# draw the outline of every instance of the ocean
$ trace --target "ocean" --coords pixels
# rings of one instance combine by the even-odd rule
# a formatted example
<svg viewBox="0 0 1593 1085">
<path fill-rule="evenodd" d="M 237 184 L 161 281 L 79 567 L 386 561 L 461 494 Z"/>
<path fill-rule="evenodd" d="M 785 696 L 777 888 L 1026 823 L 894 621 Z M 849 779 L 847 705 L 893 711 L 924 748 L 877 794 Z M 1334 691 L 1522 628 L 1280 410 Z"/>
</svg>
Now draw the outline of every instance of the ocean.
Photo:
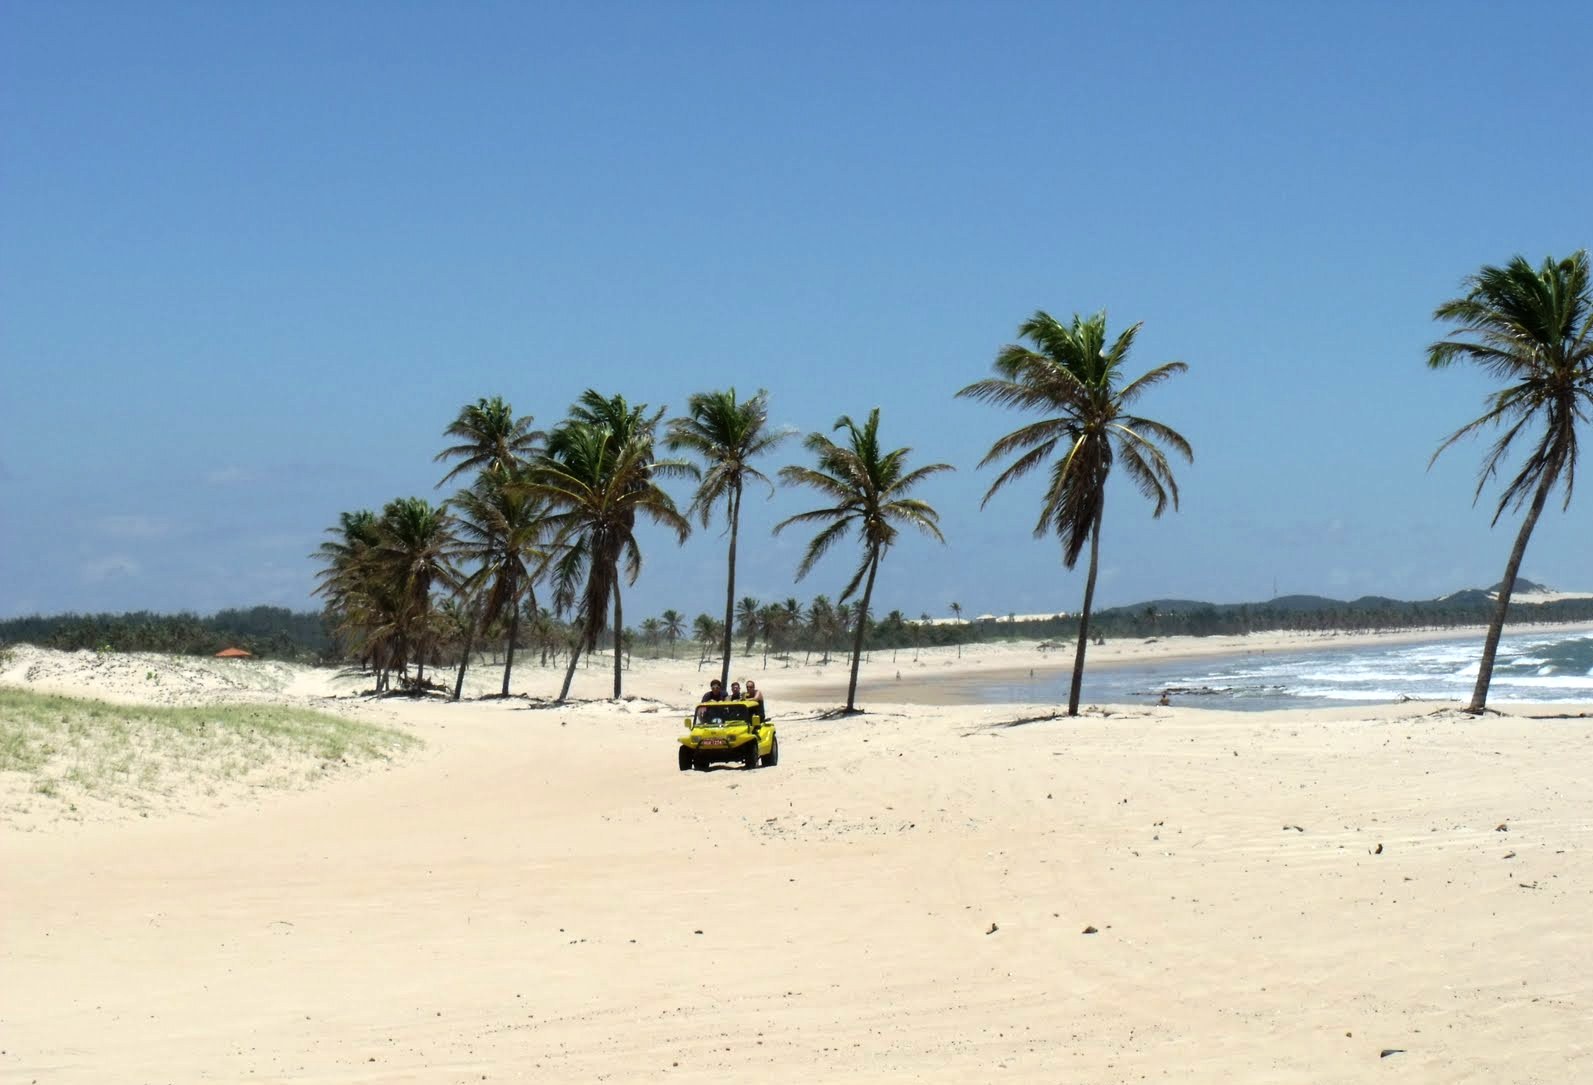
<svg viewBox="0 0 1593 1085">
<path fill-rule="evenodd" d="M 1144 666 L 1086 668 L 1080 703 L 1154 703 L 1166 689 L 1176 705 L 1227 710 L 1262 710 L 1427 700 L 1468 701 L 1477 677 L 1483 637 L 1480 632 L 1474 637 L 1394 644 L 1323 648 L 1309 651 L 1261 652 L 1224 658 L 1171 660 Z M 1513 634 L 1507 629 L 1498 650 L 1488 698 L 1490 704 L 1509 702 L 1593 702 L 1593 631 L 1536 630 Z M 1071 669 L 1031 679 L 981 684 L 970 699 L 982 702 L 1066 703 L 1071 677 Z"/>
</svg>

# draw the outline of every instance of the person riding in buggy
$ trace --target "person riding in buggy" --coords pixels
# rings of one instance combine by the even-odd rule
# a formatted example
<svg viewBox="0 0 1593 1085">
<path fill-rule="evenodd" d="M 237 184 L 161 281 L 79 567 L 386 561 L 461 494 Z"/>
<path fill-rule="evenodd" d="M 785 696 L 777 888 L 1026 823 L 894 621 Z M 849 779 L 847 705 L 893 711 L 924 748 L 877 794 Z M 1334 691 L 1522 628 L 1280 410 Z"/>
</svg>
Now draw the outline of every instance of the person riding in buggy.
<svg viewBox="0 0 1593 1085">
<path fill-rule="evenodd" d="M 778 762 L 778 743 L 774 726 L 763 717 L 763 705 L 757 700 L 703 701 L 685 721 L 688 733 L 679 739 L 678 767 L 682 771 L 693 769 L 705 772 L 713 762 L 736 762 L 749 769 L 775 766 Z"/>
</svg>

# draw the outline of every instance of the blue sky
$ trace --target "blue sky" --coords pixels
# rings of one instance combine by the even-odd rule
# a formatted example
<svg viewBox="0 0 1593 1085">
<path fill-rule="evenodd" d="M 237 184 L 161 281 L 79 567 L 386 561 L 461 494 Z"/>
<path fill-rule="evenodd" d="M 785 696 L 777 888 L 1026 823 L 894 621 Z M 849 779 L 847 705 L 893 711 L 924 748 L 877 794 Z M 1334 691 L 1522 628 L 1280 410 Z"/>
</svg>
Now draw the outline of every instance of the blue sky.
<svg viewBox="0 0 1593 1085">
<path fill-rule="evenodd" d="M 464 403 L 497 393 L 550 426 L 586 386 L 676 411 L 698 389 L 769 389 L 775 422 L 807 433 L 880 405 L 886 441 L 959 468 L 921 491 L 942 513 L 947 545 L 908 538 L 887 558 L 876 593 L 880 611 L 1052 612 L 1078 607 L 1085 571 L 1061 569 L 1056 541 L 1032 539 L 1039 480 L 978 506 L 993 473 L 975 464 L 1022 416 L 957 399 L 1032 311 L 1109 313 L 1113 329 L 1144 320 L 1129 372 L 1178 358 L 1191 368 L 1142 403 L 1194 444 L 1196 463 L 1179 468 L 1183 507 L 1159 520 L 1126 482 L 1109 493 L 1099 604 L 1173 597 L 1252 602 L 1281 592 L 1426 598 L 1498 580 L 1518 521 L 1489 529 L 1493 493 L 1470 503 L 1483 445 L 1466 443 L 1427 470 L 1439 441 L 1482 411 L 1483 375 L 1425 369 L 1431 310 L 1482 264 L 1566 254 L 1593 242 L 1586 55 L 1593 17 L 1588 4 L 994 4 L 4 3 L 0 29 L 0 613 L 313 605 L 311 553 L 340 512 L 434 491 L 442 430 Z M 804 537 L 766 529 L 812 501 L 787 492 L 747 503 L 740 588 L 761 600 L 839 592 L 852 569 L 847 551 L 792 584 Z M 679 547 L 655 534 L 626 615 L 718 609 L 724 538 L 713 529 Z M 1541 521 L 1522 572 L 1563 589 L 1592 590 L 1593 494 Z M 802 460 L 795 440 L 766 467 Z"/>
</svg>

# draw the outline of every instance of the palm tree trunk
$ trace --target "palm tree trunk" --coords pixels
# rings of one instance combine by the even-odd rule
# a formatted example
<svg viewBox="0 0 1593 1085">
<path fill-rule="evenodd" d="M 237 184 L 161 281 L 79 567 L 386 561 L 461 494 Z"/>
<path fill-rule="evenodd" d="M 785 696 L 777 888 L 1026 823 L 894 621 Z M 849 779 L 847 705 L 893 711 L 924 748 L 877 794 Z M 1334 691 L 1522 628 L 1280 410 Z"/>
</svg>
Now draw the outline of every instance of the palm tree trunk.
<svg viewBox="0 0 1593 1085">
<path fill-rule="evenodd" d="M 473 648 L 476 632 L 481 620 L 481 612 L 483 600 L 478 600 L 471 610 L 471 619 L 467 629 L 455 684 L 451 699 L 455 703 L 461 699 L 463 683 Z"/>
<path fill-rule="evenodd" d="M 622 696 L 622 654 L 623 628 L 621 594 L 619 578 L 617 576 L 613 585 L 614 603 L 614 621 L 613 625 L 614 665 L 613 697 L 617 700 Z"/>
<path fill-rule="evenodd" d="M 1558 478 L 1559 470 L 1544 471 L 1529 511 L 1519 531 L 1509 557 L 1485 640 L 1477 681 L 1467 713 L 1479 714 L 1484 713 L 1498 646 L 1506 619 L 1510 600 L 1528 542 L 1546 502 L 1549 491 Z"/>
<path fill-rule="evenodd" d="M 881 553 L 877 548 L 871 556 L 869 570 L 861 603 L 858 612 L 855 617 L 856 625 L 853 648 L 851 669 L 846 708 L 846 712 L 855 712 L 855 696 L 862 653 L 867 614 Z"/>
<path fill-rule="evenodd" d="M 1076 717 L 1078 712 L 1088 639 L 1088 631 L 1098 570 L 1099 542 L 1104 509 L 1104 500 L 1097 507 L 1094 524 L 1091 531 L 1091 546 L 1090 561 L 1080 619 L 1079 634 L 1070 689 L 1068 712 L 1069 717 Z"/>
<path fill-rule="evenodd" d="M 559 696 L 557 700 L 560 704 L 566 700 L 573 681 L 573 677 L 585 638 L 572 642 L 570 649 L 570 657 Z"/>
<path fill-rule="evenodd" d="M 740 489 L 738 484 L 732 483 L 729 496 L 728 507 L 730 522 L 730 535 L 728 551 L 728 566 L 724 630 L 722 649 L 721 685 L 728 689 L 733 643 L 733 627 L 737 542 L 738 538 Z"/>
<path fill-rule="evenodd" d="M 501 691 L 501 696 L 507 698 L 510 694 L 511 676 L 521 614 L 521 609 L 515 596 L 516 592 L 510 591 L 511 618 L 506 643 L 506 656 Z M 530 594 L 532 606 L 535 606 L 534 588 Z"/>
</svg>

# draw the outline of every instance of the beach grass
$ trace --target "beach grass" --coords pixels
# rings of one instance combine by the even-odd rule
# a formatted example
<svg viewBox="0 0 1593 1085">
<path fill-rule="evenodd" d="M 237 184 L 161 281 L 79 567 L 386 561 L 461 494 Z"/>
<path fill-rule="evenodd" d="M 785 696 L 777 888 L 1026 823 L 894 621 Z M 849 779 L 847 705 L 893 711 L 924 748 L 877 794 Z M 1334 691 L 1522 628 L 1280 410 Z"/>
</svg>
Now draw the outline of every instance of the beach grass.
<svg viewBox="0 0 1593 1085">
<path fill-rule="evenodd" d="M 14 812 L 30 812 L 27 796 L 58 802 L 67 816 L 77 812 L 80 803 L 145 811 L 194 795 L 219 796 L 264 788 L 290 789 L 312 785 L 329 774 L 393 758 L 420 743 L 410 735 L 327 713 L 283 705 L 229 704 L 192 707 L 130 705 L 0 687 L 0 782 L 8 782 L 6 806 Z"/>
</svg>

